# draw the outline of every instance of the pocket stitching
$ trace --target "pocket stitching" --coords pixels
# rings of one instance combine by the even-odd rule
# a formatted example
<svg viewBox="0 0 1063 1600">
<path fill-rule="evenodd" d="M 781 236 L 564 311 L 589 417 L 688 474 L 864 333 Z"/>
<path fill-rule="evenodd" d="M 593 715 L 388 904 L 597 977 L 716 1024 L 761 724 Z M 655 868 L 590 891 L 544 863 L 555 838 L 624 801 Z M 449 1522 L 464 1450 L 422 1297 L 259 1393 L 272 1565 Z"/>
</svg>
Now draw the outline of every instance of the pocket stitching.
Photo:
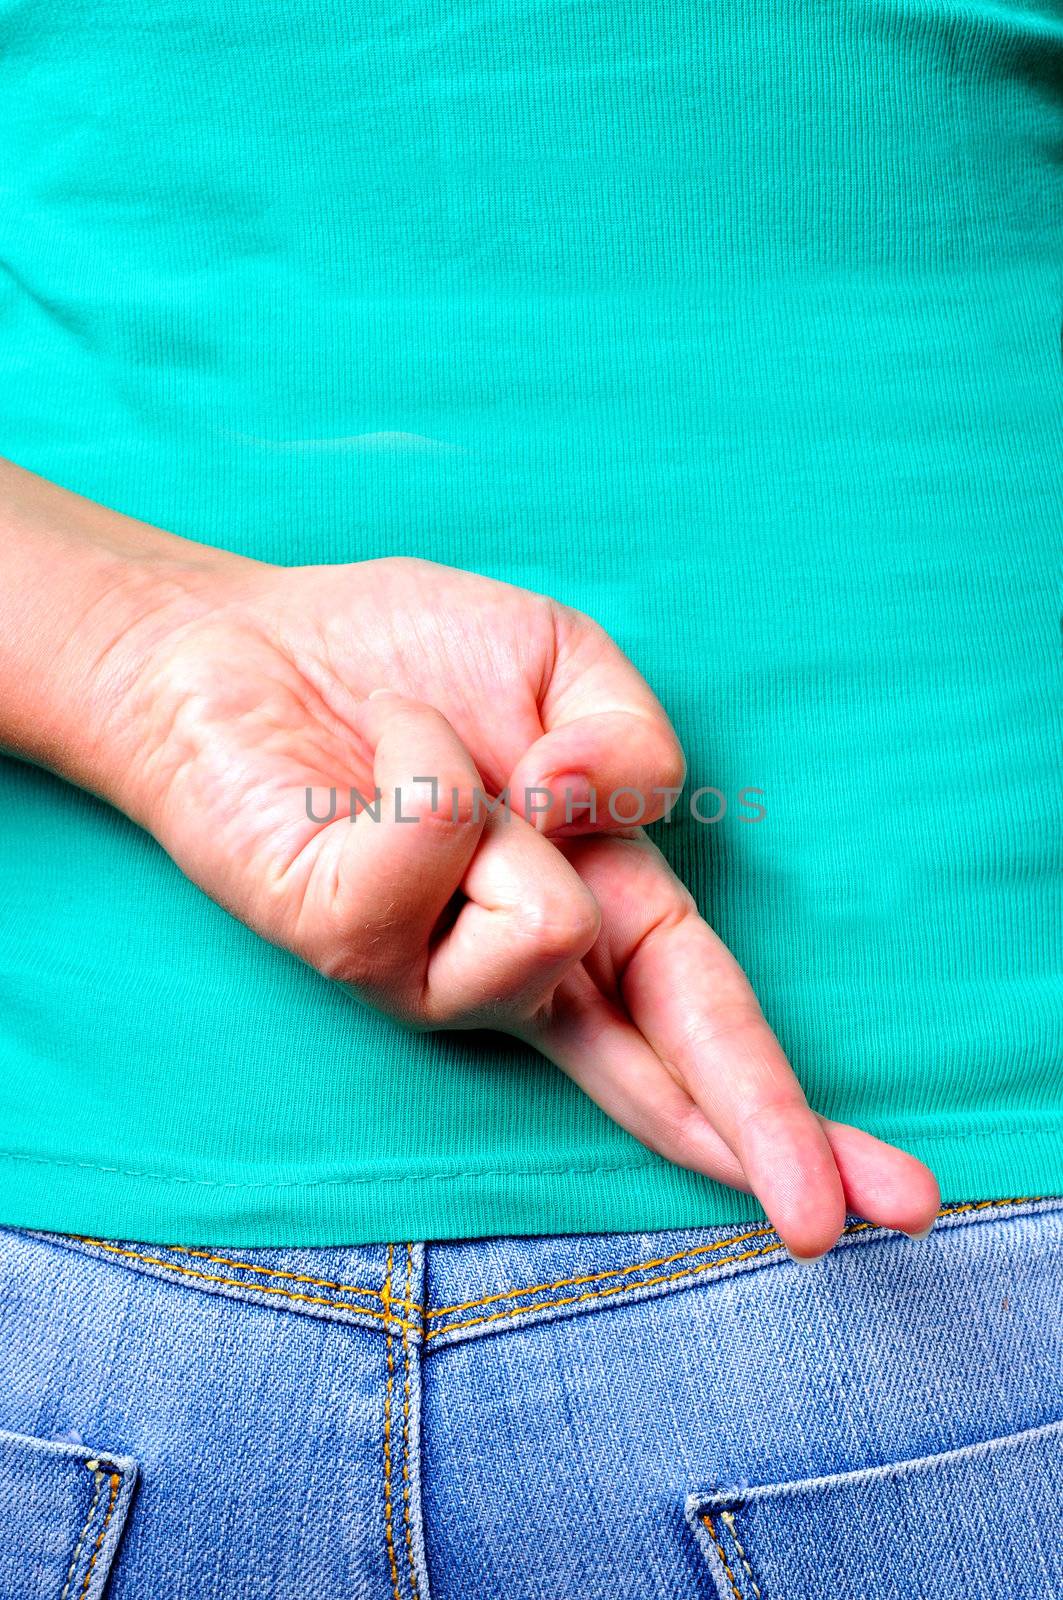
<svg viewBox="0 0 1063 1600">
<path fill-rule="evenodd" d="M 809 1478 L 788 1480 L 736 1490 L 696 1491 L 687 1497 L 686 1516 L 723 1596 L 722 1580 L 717 1573 L 701 1528 L 709 1537 L 729 1583 L 731 1600 L 745 1600 L 725 1551 L 722 1538 L 707 1508 L 710 1504 L 729 1531 L 752 1588 L 759 1600 L 761 1593 L 735 1526 L 735 1513 L 755 1505 L 774 1510 L 779 1503 L 793 1502 L 798 1494 L 839 1490 L 849 1491 L 916 1478 L 926 1472 L 976 1458 L 988 1457 L 1031 1442 L 1058 1441 L 1063 1448 L 1063 1418 L 950 1449 L 884 1463 L 875 1467 L 856 1468 Z"/>
<path fill-rule="evenodd" d="M 99 1461 L 94 1458 L 84 1463 L 85 1467 L 92 1472 L 96 1486 L 87 1517 L 78 1540 L 60 1599 L 66 1600 L 87 1535 L 90 1530 L 100 1499 L 104 1483 L 109 1481 L 110 1493 L 106 1511 L 89 1560 L 79 1592 L 82 1597 L 88 1595 L 93 1572 L 114 1513 L 122 1480 L 121 1474 L 117 1471 L 105 1472 L 101 1469 Z"/>
<path fill-rule="evenodd" d="M 95 1544 L 90 1562 L 86 1572 L 81 1591 L 82 1595 L 87 1595 L 92 1573 L 114 1511 L 121 1482 L 121 1476 L 117 1473 L 111 1473 L 110 1478 L 110 1497 L 105 1517 Z"/>
<path fill-rule="evenodd" d="M 76 1543 L 67 1576 L 59 1600 L 66 1600 L 69 1592 L 81 1551 L 93 1521 L 103 1488 L 104 1474 L 97 1469 L 94 1473 L 95 1481 L 95 1490 L 90 1503 L 88 1513 Z"/>
<path fill-rule="evenodd" d="M 756 1600 L 761 1600 L 761 1591 L 757 1584 L 749 1561 L 743 1546 L 738 1536 L 734 1511 L 721 1511 L 721 1520 L 727 1528 L 737 1551 L 741 1562 L 748 1576 Z"/>
<path fill-rule="evenodd" d="M 742 1592 L 739 1588 L 734 1574 L 728 1562 L 726 1554 L 711 1518 L 705 1511 L 701 1516 L 701 1520 L 711 1539 L 729 1583 L 734 1600 L 743 1600 Z M 754 1588 L 759 1597 L 759 1591 L 754 1583 Z"/>
</svg>

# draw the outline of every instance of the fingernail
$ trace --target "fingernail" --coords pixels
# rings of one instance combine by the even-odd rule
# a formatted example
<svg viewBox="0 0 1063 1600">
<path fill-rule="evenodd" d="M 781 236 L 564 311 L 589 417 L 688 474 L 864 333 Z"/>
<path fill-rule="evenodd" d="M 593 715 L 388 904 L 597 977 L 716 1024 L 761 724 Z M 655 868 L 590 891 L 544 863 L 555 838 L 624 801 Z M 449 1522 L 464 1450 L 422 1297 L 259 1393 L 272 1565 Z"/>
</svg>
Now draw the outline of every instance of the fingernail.
<svg viewBox="0 0 1063 1600">
<path fill-rule="evenodd" d="M 910 1232 L 906 1235 L 913 1240 L 922 1240 L 928 1237 L 934 1226 L 933 1221 L 927 1228 L 920 1232 Z"/>
<path fill-rule="evenodd" d="M 807 1257 L 799 1255 L 787 1249 L 787 1253 L 795 1264 L 802 1266 L 810 1266 L 822 1258 L 819 1256 L 811 1256 Z"/>
<path fill-rule="evenodd" d="M 397 692 L 389 688 L 377 688 L 369 693 L 367 699 L 372 699 L 384 697 L 398 697 Z"/>
</svg>

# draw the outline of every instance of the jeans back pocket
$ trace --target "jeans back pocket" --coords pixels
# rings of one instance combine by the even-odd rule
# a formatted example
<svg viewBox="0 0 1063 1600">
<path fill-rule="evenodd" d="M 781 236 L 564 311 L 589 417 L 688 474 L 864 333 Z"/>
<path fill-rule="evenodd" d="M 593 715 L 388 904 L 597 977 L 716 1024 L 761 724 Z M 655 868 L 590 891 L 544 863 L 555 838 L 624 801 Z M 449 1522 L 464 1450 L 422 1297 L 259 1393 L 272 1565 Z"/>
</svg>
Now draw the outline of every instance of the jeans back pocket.
<svg viewBox="0 0 1063 1600">
<path fill-rule="evenodd" d="M 874 1600 L 1040 1600 L 1063 1591 L 1063 1421 L 932 1456 L 819 1478 L 690 1496 L 685 1511 L 713 1574 L 720 1600 Z"/>
<path fill-rule="evenodd" d="M 138 1465 L 132 1458 L 94 1450 L 87 1447 L 0 1431 L 0 1595 L 5 1600 L 100 1600 L 114 1560 L 135 1485 Z"/>
</svg>

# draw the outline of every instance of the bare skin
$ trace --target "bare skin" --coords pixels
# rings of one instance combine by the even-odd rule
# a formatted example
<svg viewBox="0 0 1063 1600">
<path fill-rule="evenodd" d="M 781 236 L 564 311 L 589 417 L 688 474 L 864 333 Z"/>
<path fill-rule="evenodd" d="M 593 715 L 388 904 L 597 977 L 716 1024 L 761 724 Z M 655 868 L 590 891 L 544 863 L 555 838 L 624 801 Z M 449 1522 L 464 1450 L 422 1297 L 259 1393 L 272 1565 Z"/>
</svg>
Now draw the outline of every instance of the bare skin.
<svg viewBox="0 0 1063 1600">
<path fill-rule="evenodd" d="M 582 777 L 601 796 L 627 786 L 648 797 L 682 784 L 685 759 L 663 708 L 638 672 L 594 621 L 541 595 L 433 563 L 404 559 L 280 569 L 196 544 L 103 508 L 4 462 L 0 469 L 0 743 L 106 798 L 150 832 L 194 883 L 265 938 L 288 949 L 359 998 L 414 1028 L 494 1028 L 526 1040 L 573 1078 L 613 1118 L 665 1158 L 756 1194 L 792 1254 L 809 1259 L 834 1245 L 848 1210 L 888 1227 L 921 1234 L 940 1205 L 934 1175 L 902 1150 L 813 1113 L 744 976 L 644 830 L 564 813 L 564 791 Z M 350 813 L 349 789 L 385 797 L 379 819 Z M 475 797 L 508 789 L 514 814 L 488 813 Z M 306 814 L 310 786 L 326 816 L 327 790 L 337 789 L 336 815 L 318 822 Z M 524 796 L 541 788 L 558 797 L 542 816 Z M 647 807 L 647 821 L 665 810 L 664 794 Z"/>
</svg>

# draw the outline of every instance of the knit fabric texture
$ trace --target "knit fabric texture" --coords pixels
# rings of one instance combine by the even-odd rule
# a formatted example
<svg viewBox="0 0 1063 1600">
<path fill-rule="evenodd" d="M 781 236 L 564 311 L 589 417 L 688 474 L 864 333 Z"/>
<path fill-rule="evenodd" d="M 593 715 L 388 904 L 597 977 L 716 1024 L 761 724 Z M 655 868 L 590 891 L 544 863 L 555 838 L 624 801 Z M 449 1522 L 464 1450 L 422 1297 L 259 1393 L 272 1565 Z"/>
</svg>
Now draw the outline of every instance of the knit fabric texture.
<svg viewBox="0 0 1063 1600">
<path fill-rule="evenodd" d="M 0 454 L 77 492 L 186 536 L 287 565 L 418 554 L 552 594 L 601 621 L 649 680 L 678 729 L 691 770 L 684 797 L 653 835 L 745 969 L 815 1108 L 896 1142 L 931 1164 L 947 1199 L 1063 1191 L 1063 857 L 1060 614 L 1063 230 L 1063 9 L 1057 0 L 507 0 L 226 0 L 0 0 Z M 0 770 L 0 1222 L 156 1240 L 262 1245 L 670 1227 L 760 1218 L 756 1202 L 661 1160 L 620 1130 L 556 1068 L 498 1036 L 413 1035 L 251 933 L 184 879 L 156 842 L 102 802 L 12 758 Z"/>
</svg>

